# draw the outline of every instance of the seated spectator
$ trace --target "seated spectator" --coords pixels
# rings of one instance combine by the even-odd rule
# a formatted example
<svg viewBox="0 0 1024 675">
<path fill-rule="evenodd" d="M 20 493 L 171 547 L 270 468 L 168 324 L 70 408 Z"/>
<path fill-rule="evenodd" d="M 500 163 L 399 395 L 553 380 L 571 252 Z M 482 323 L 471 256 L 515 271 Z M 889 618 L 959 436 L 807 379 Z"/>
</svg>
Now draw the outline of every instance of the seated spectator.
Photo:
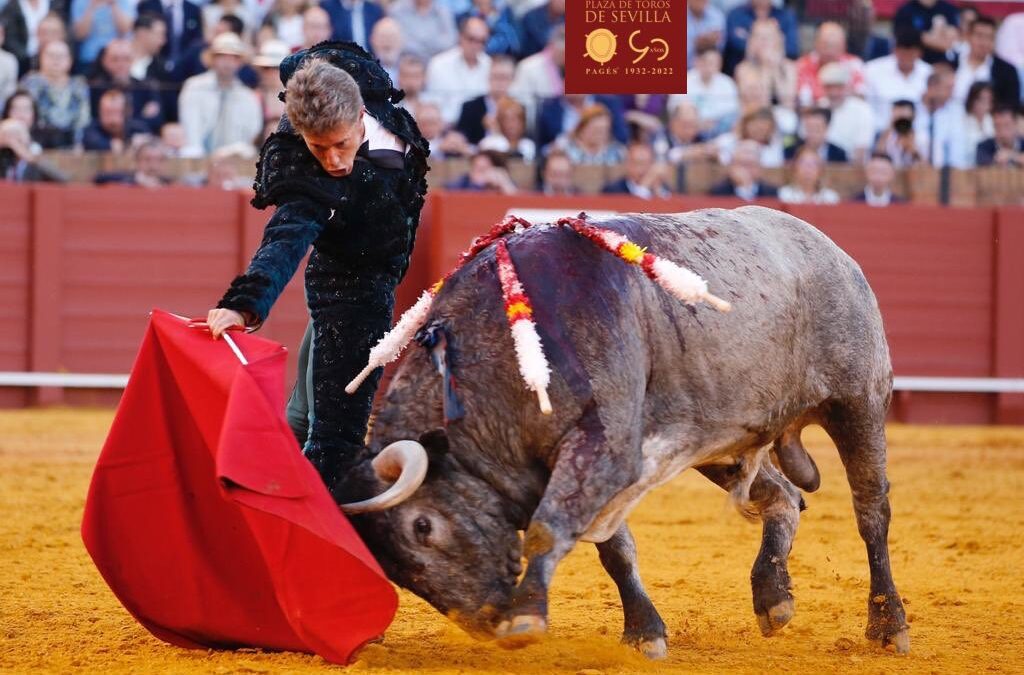
<svg viewBox="0 0 1024 675">
<path fill-rule="evenodd" d="M 663 131 L 663 123 L 666 118 L 669 95 L 665 94 L 624 94 L 620 96 L 623 107 L 623 114 L 629 130 L 629 137 L 635 139 L 643 137 L 652 139 Z"/>
<path fill-rule="evenodd" d="M 475 191 L 495 191 L 505 194 L 514 194 L 517 189 L 507 171 L 505 159 L 500 153 L 492 151 L 480 151 L 472 156 L 468 173 L 446 185 L 447 189 Z"/>
<path fill-rule="evenodd" d="M 447 7 L 437 0 L 396 0 L 389 6 L 389 15 L 396 20 L 401 28 L 406 50 L 415 54 L 426 61 L 438 54 L 451 48 L 456 45 L 458 34 L 453 16 Z"/>
<path fill-rule="evenodd" d="M 0 105 L 7 101 L 17 88 L 19 76 L 18 65 L 18 60 L 13 54 L 8 51 L 3 50 L 5 40 L 6 30 L 4 25 L 0 22 Z"/>
<path fill-rule="evenodd" d="M 932 64 L 942 61 L 952 62 L 955 58 L 953 50 L 958 39 L 959 11 L 953 4 L 944 0 L 908 0 L 896 13 L 893 18 L 893 32 L 911 32 L 919 35 L 924 48 L 922 58 L 927 63 Z"/>
<path fill-rule="evenodd" d="M 165 123 L 161 129 L 160 140 L 165 150 L 166 154 L 169 158 L 177 158 L 182 157 L 182 152 L 187 144 L 187 138 L 185 134 L 184 129 L 179 123 Z"/>
<path fill-rule="evenodd" d="M 205 72 L 209 69 L 212 56 L 210 48 L 211 42 L 202 41 L 194 44 L 180 59 L 177 68 L 177 75 L 186 79 Z M 215 37 L 227 33 L 233 33 L 244 47 L 246 56 L 250 51 L 242 36 L 245 27 L 240 19 L 232 15 L 223 15 L 210 31 Z M 243 62 L 237 76 L 245 85 L 251 88 L 256 88 L 259 83 L 259 74 L 247 63 Z"/>
<path fill-rule="evenodd" d="M 258 20 L 253 5 L 242 0 L 210 0 L 201 6 L 202 18 L 202 24 L 204 28 L 204 39 L 209 43 L 215 36 L 211 31 L 214 26 L 226 15 L 236 16 L 243 24 L 241 35 L 245 41 L 251 41 L 253 35 L 258 27 Z"/>
<path fill-rule="evenodd" d="M 784 163 L 784 145 L 771 109 L 767 108 L 762 108 L 745 114 L 737 126 L 737 132 L 732 132 L 719 136 L 716 140 L 719 150 L 719 161 L 723 164 L 728 164 L 738 143 L 744 141 L 754 141 L 760 149 L 760 166 L 772 168 L 781 167 Z"/>
<path fill-rule="evenodd" d="M 958 101 L 964 101 L 971 85 L 980 81 L 991 82 L 996 105 L 1019 105 L 1021 98 L 1021 88 L 1017 68 L 994 54 L 995 33 L 996 29 L 994 20 L 985 16 L 979 16 L 971 25 L 967 38 L 967 48 L 961 55 L 955 79 L 954 96 Z"/>
<path fill-rule="evenodd" d="M 602 189 L 602 194 L 628 194 L 642 199 L 667 198 L 671 196 L 671 190 L 667 184 L 665 179 L 668 174 L 668 165 L 660 162 L 656 162 L 653 149 L 648 145 L 644 143 L 633 142 L 628 146 L 625 165 L 625 175 L 619 179 L 605 185 Z"/>
<path fill-rule="evenodd" d="M 925 149 L 924 157 L 934 167 L 943 167 L 964 168 L 970 165 L 967 160 L 967 149 L 964 143 L 965 113 L 963 106 L 957 103 L 952 97 L 955 76 L 951 66 L 947 64 L 937 64 L 928 79 L 926 91 L 915 115 L 915 134 L 922 138 Z"/>
<path fill-rule="evenodd" d="M 526 118 L 525 109 L 521 103 L 510 97 L 505 97 L 498 102 L 496 111 L 488 117 L 488 133 L 478 144 L 480 150 L 492 150 L 503 154 L 504 156 L 521 159 L 526 162 L 533 162 L 536 157 L 536 147 L 532 139 L 526 137 Z"/>
<path fill-rule="evenodd" d="M 66 178 L 57 171 L 37 161 L 35 154 L 31 151 L 31 140 L 27 126 L 21 120 L 8 118 L 0 122 L 0 180 L 12 182 L 65 182 Z"/>
<path fill-rule="evenodd" d="M 860 58 L 847 52 L 847 43 L 846 32 L 837 22 L 827 22 L 818 27 L 813 50 L 801 57 L 796 61 L 798 101 L 801 106 L 820 105 L 825 97 L 824 87 L 820 80 L 821 70 L 827 65 L 833 63 L 843 64 L 849 75 L 848 87 L 851 93 L 860 96 L 864 95 L 865 89 L 863 69 L 864 65 Z"/>
<path fill-rule="evenodd" d="M 628 129 L 623 116 L 621 99 L 615 96 L 598 95 L 569 94 L 544 100 L 538 113 L 536 137 L 541 148 L 545 147 L 574 128 L 587 108 L 594 106 L 603 106 L 610 115 L 613 135 L 618 142 L 625 143 L 628 139 Z"/>
<path fill-rule="evenodd" d="M 275 130 L 285 109 L 284 102 L 280 100 L 279 95 L 283 88 L 279 72 L 280 63 L 291 53 L 287 45 L 277 40 L 267 40 L 262 45 L 259 52 L 253 59 L 252 64 L 259 74 L 260 82 L 257 92 L 261 106 L 264 129 L 264 138 L 268 136 L 267 131 L 269 127 L 271 133 Z"/>
<path fill-rule="evenodd" d="M 521 56 L 527 57 L 541 51 L 550 41 L 551 34 L 555 28 L 561 26 L 564 30 L 566 0 L 549 0 L 548 2 L 527 12 L 522 16 L 521 23 L 522 36 L 521 43 Z"/>
<path fill-rule="evenodd" d="M 562 95 L 564 90 L 565 48 L 565 26 L 558 26 L 551 32 L 547 46 L 542 50 L 522 60 L 518 63 L 510 93 L 521 101 L 527 108 L 528 112 L 536 110 L 536 101 Z"/>
<path fill-rule="evenodd" d="M 784 50 L 783 36 L 777 24 L 772 19 L 763 19 L 754 23 L 747 44 L 745 59 L 735 67 L 735 78 L 739 80 L 749 76 L 761 78 L 773 102 L 789 109 L 795 108 L 797 89 L 797 74 L 794 62 L 786 58 Z"/>
<path fill-rule="evenodd" d="M 975 154 L 969 149 L 976 148 L 983 141 L 994 136 L 994 129 L 991 112 L 994 106 L 992 88 L 989 83 L 983 81 L 972 84 L 967 96 L 965 107 L 966 111 L 965 145 L 968 150 L 968 158 L 973 165 L 976 158 Z"/>
<path fill-rule="evenodd" d="M 838 194 L 833 190 L 822 185 L 822 177 L 824 170 L 825 162 L 817 151 L 809 147 L 805 147 L 798 151 L 793 162 L 792 178 L 790 183 L 779 189 L 779 197 L 782 202 L 793 204 L 836 204 L 840 201 Z"/>
<path fill-rule="evenodd" d="M 42 148 L 32 135 L 35 129 L 38 118 L 38 112 L 36 104 L 30 93 L 25 90 L 18 89 L 9 97 L 4 105 L 2 119 L 12 119 L 19 120 L 29 132 L 30 136 L 29 147 L 33 155 L 37 156 L 42 152 Z"/>
<path fill-rule="evenodd" d="M 456 122 L 463 103 L 487 92 L 490 67 L 490 57 L 483 50 L 489 36 L 487 24 L 479 18 L 469 17 L 460 28 L 458 45 L 431 58 L 427 68 L 426 81 L 427 91 L 438 98 L 441 102 L 443 118 L 448 125 Z"/>
<path fill-rule="evenodd" d="M 799 118 L 793 109 L 779 105 L 774 105 L 763 80 L 752 73 L 737 79 L 738 98 L 740 109 L 740 118 L 751 113 L 760 111 L 765 108 L 769 108 L 773 114 L 778 132 L 783 139 L 796 133 Z"/>
<path fill-rule="evenodd" d="M 831 113 L 831 117 L 827 136 L 828 141 L 842 149 L 848 159 L 858 164 L 864 163 L 875 137 L 874 113 L 870 105 L 850 92 L 850 74 L 847 63 L 830 63 L 823 68 L 819 76 L 824 92 L 824 101 Z"/>
<path fill-rule="evenodd" d="M 747 41 L 757 20 L 773 19 L 784 36 L 784 53 L 787 58 L 794 59 L 799 57 L 798 25 L 795 17 L 790 10 L 773 6 L 771 0 L 752 0 L 731 10 L 727 15 L 725 29 L 724 72 L 731 75 L 739 63 L 747 53 Z"/>
<path fill-rule="evenodd" d="M 1024 12 L 1017 12 L 1004 18 L 997 33 L 996 40 L 995 53 L 1018 69 L 1024 69 Z"/>
<path fill-rule="evenodd" d="M 152 82 L 156 83 L 168 81 L 173 81 L 173 75 L 169 70 L 166 63 L 160 54 L 166 42 L 166 25 L 162 17 L 156 15 L 144 14 L 138 17 L 134 24 L 130 41 L 132 56 L 130 71 L 131 75 L 135 80 Z"/>
<path fill-rule="evenodd" d="M 38 57 L 44 47 L 51 41 L 67 41 L 66 27 L 60 13 L 66 13 L 66 4 L 58 0 L 49 1 L 41 0 L 8 1 L 0 9 L 0 24 L 6 28 L 6 50 L 16 57 L 19 65 L 18 71 L 21 76 L 38 67 Z"/>
<path fill-rule="evenodd" d="M 812 150 L 823 162 L 836 163 L 844 163 L 848 161 L 846 151 L 825 139 L 829 130 L 830 110 L 823 108 L 805 108 L 800 114 L 801 128 L 801 135 L 796 142 L 786 147 L 785 152 L 785 160 L 795 159 L 802 150 Z"/>
<path fill-rule="evenodd" d="M 978 167 L 992 166 L 1021 168 L 1024 164 L 1024 137 L 1021 133 L 1018 125 L 1020 120 L 1020 109 L 1008 106 L 1003 106 L 995 109 L 992 116 L 994 129 L 994 137 L 984 141 L 977 146 L 976 155 L 976 162 Z"/>
<path fill-rule="evenodd" d="M 146 124 L 129 116 L 128 98 L 125 92 L 116 88 L 110 88 L 103 93 L 99 101 L 97 118 L 87 127 L 83 135 L 84 150 L 108 152 L 121 154 L 132 145 L 132 140 L 136 135 L 151 135 L 151 130 Z"/>
<path fill-rule="evenodd" d="M 563 136 L 560 141 L 562 147 L 575 165 L 614 165 L 622 163 L 625 158 L 625 147 L 613 138 L 612 131 L 612 117 L 606 106 L 595 104 L 584 108 L 574 129 L 569 137 Z"/>
<path fill-rule="evenodd" d="M 196 44 L 204 42 L 204 33 L 202 19 L 202 12 L 198 4 L 189 0 L 140 0 L 137 7 L 138 16 L 146 14 L 155 15 L 163 17 L 167 30 L 166 41 L 161 55 L 172 73 L 178 73 L 178 60 Z M 179 77 L 177 81 L 182 82 L 184 77 Z"/>
<path fill-rule="evenodd" d="M 485 21 L 490 31 L 490 37 L 485 47 L 486 53 L 492 56 L 499 55 L 518 56 L 522 51 L 521 40 L 515 19 L 511 10 L 507 5 L 503 5 L 500 0 L 473 0 L 472 6 L 468 12 L 459 17 L 459 24 L 470 16 L 475 16 Z"/>
<path fill-rule="evenodd" d="M 916 106 L 913 101 L 905 100 L 893 102 L 890 115 L 890 126 L 878 135 L 875 145 L 874 154 L 883 154 L 890 158 L 895 167 L 903 169 L 911 167 L 924 160 L 927 151 L 922 138 L 916 134 L 914 121 L 916 114 Z"/>
<path fill-rule="evenodd" d="M 353 41 L 365 49 L 370 50 L 369 38 L 376 23 L 385 15 L 379 4 L 371 0 L 321 0 L 320 5 L 331 16 L 332 32 L 332 40 Z"/>
<path fill-rule="evenodd" d="M 688 101 L 684 100 L 675 106 L 669 119 L 665 135 L 666 148 L 665 155 L 667 161 L 675 165 L 687 163 L 712 160 L 717 161 L 718 155 L 718 149 L 714 142 L 704 141 L 701 130 L 699 114 L 695 105 Z"/>
<path fill-rule="evenodd" d="M 895 177 L 895 170 L 892 160 L 886 153 L 873 153 L 865 167 L 865 174 L 866 184 L 864 190 L 854 197 L 854 201 L 863 202 L 870 206 L 883 207 L 904 202 L 892 193 L 892 187 Z"/>
<path fill-rule="evenodd" d="M 724 44 L 725 15 L 720 9 L 711 4 L 706 0 L 688 0 L 686 21 L 687 33 L 687 64 L 694 64 L 699 53 L 707 48 L 719 53 Z"/>
<path fill-rule="evenodd" d="M 375 23 L 370 34 L 370 51 L 376 57 L 391 79 L 393 83 L 397 84 L 399 77 L 399 64 L 403 49 L 403 40 L 400 27 L 394 19 L 385 16 Z"/>
<path fill-rule="evenodd" d="M 699 51 L 695 67 L 689 69 L 687 73 L 686 94 L 673 94 L 669 100 L 668 107 L 670 111 L 681 101 L 690 100 L 695 105 L 701 119 L 701 131 L 712 137 L 729 130 L 736 122 L 739 112 L 739 104 L 737 88 L 734 80 L 721 72 L 721 55 L 712 48 L 704 48 Z"/>
<path fill-rule="evenodd" d="M 540 176 L 539 192 L 549 196 L 566 196 L 579 194 L 579 190 L 573 182 L 573 168 L 571 160 L 563 150 L 553 148 L 544 159 L 541 167 Z"/>
<path fill-rule="evenodd" d="M 875 30 L 877 24 L 873 0 L 854 0 L 850 5 L 850 10 L 846 23 L 848 34 L 848 52 L 857 56 L 865 62 L 889 55 L 892 50 L 892 43 L 891 38 Z"/>
<path fill-rule="evenodd" d="M 301 49 L 306 42 L 304 28 L 304 15 L 308 8 L 307 0 L 275 0 L 270 10 L 263 21 L 263 27 L 271 29 L 271 34 L 267 37 L 281 41 L 292 50 Z M 331 30 L 330 17 L 325 13 L 320 16 L 326 16 L 324 31 Z"/>
<path fill-rule="evenodd" d="M 430 145 L 431 157 L 438 160 L 453 157 L 464 157 L 472 154 L 472 147 L 463 135 L 455 130 L 447 130 L 442 118 L 439 105 L 431 101 L 421 100 L 417 104 L 412 113 L 421 133 Z"/>
<path fill-rule="evenodd" d="M 778 192 L 776 187 L 761 180 L 760 148 L 756 142 L 747 140 L 738 143 L 733 153 L 728 167 L 727 178 L 711 188 L 709 194 L 715 196 L 726 196 L 737 197 L 746 201 L 752 201 L 759 198 L 768 197 L 777 197 Z"/>
<path fill-rule="evenodd" d="M 170 179 L 165 176 L 166 153 L 160 142 L 155 139 L 141 144 L 136 148 L 134 158 L 135 167 L 133 171 L 127 172 L 108 172 L 97 174 L 93 182 L 98 185 L 107 185 L 112 184 L 131 185 L 148 188 L 155 188 L 162 187 L 171 183 Z"/>
<path fill-rule="evenodd" d="M 319 43 L 330 39 L 333 31 L 329 14 L 322 8 L 318 5 L 311 5 L 303 12 L 302 19 L 303 40 L 301 47 L 307 49 Z"/>
<path fill-rule="evenodd" d="M 214 151 L 210 156 L 207 162 L 207 171 L 202 180 L 202 185 L 229 191 L 234 190 L 246 190 L 250 188 L 252 183 L 251 179 L 240 174 L 238 170 L 239 161 L 249 159 L 244 154 L 240 154 L 229 146 Z"/>
<path fill-rule="evenodd" d="M 473 144 L 479 143 L 487 133 L 484 120 L 489 115 L 493 115 L 497 110 L 498 102 L 507 95 L 515 72 L 515 61 L 509 57 L 500 55 L 493 58 L 490 65 L 488 77 L 488 88 L 486 93 L 468 100 L 462 105 L 456 128 Z"/>
<path fill-rule="evenodd" d="M 238 79 L 238 73 L 244 63 L 245 47 L 240 38 L 233 33 L 223 33 L 215 38 L 211 47 L 211 69 L 186 81 L 181 93 L 179 106 L 181 122 L 189 143 L 182 154 L 187 157 L 203 156 L 222 146 L 237 143 L 253 144 L 263 129 L 263 116 L 258 96 Z"/>
<path fill-rule="evenodd" d="M 68 148 L 80 145 L 83 133 L 90 121 L 89 93 L 85 80 L 79 76 L 71 76 L 71 54 L 68 45 L 63 42 L 53 42 L 48 44 L 40 54 L 40 70 L 26 75 L 21 86 L 31 94 L 37 105 L 37 138 L 44 148 Z"/>
<path fill-rule="evenodd" d="M 131 72 L 133 56 L 131 43 L 122 39 L 113 39 L 102 51 L 98 65 L 90 81 L 91 109 L 93 117 L 97 116 L 100 96 L 111 88 L 119 88 L 128 98 L 129 105 L 128 114 L 134 119 L 147 125 L 151 133 L 157 134 L 164 121 L 160 92 L 155 82 L 135 79 Z"/>
<path fill-rule="evenodd" d="M 415 109 L 420 101 L 427 101 L 437 104 L 433 96 L 424 92 L 426 77 L 426 63 L 419 57 L 413 54 L 407 53 L 400 57 L 398 68 L 398 79 L 395 87 L 404 91 L 406 95 L 397 105 L 411 111 Z"/>
<path fill-rule="evenodd" d="M 103 48 L 113 39 L 127 37 L 131 31 L 136 15 L 136 2 L 132 0 L 70 0 L 70 15 L 72 31 L 78 47 L 78 72 L 87 74 L 90 65 L 95 62 Z"/>
<path fill-rule="evenodd" d="M 866 100 L 874 107 L 874 117 L 877 131 L 884 129 L 886 120 L 891 118 L 891 106 L 895 100 L 908 100 L 916 104 L 921 100 L 927 86 L 927 79 L 933 69 L 921 59 L 921 46 L 919 36 L 913 33 L 897 33 L 896 44 L 892 55 L 869 61 L 865 66 Z"/>
</svg>

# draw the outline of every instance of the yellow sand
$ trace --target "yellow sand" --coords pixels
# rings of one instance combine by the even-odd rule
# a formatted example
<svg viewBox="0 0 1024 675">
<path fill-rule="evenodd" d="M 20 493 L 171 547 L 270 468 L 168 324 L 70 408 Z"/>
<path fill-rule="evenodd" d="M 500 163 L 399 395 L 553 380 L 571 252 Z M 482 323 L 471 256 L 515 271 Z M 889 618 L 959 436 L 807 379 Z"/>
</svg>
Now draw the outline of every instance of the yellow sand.
<svg viewBox="0 0 1024 675">
<path fill-rule="evenodd" d="M 752 614 L 748 574 L 759 544 L 759 527 L 744 522 L 727 504 L 723 493 L 696 474 L 688 474 L 648 497 L 630 519 L 639 544 L 643 577 L 670 630 L 670 657 L 654 665 L 616 644 L 622 623 L 617 594 L 599 566 L 593 546 L 581 545 L 560 567 L 553 586 L 550 637 L 544 644 L 512 653 L 471 641 L 423 602 L 403 592 L 399 613 L 383 644 L 369 646 L 352 669 L 358 672 L 496 673 L 787 672 L 1024 672 L 1024 429 L 891 427 L 890 472 L 894 517 L 891 535 L 895 579 L 908 605 L 912 652 L 906 658 L 878 650 L 863 639 L 867 590 L 867 560 L 854 523 L 848 488 L 833 447 L 819 429 L 807 429 L 806 438 L 824 476 L 821 491 L 810 496 L 790 563 L 798 614 L 778 638 L 762 639 Z M 163 644 L 137 625 L 118 604 L 92 565 L 79 539 L 79 524 L 91 468 L 111 420 L 111 411 L 0 411 L 0 672 L 230 673 L 325 671 L 334 667 L 311 655 L 183 650 Z"/>
</svg>

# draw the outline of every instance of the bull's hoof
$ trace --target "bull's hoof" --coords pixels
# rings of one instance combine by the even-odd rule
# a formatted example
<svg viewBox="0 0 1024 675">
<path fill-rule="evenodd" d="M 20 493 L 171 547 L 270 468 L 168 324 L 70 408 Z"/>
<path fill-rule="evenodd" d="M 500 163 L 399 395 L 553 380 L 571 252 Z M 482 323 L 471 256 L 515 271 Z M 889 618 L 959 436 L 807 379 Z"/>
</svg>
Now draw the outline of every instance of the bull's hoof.
<svg viewBox="0 0 1024 675">
<path fill-rule="evenodd" d="M 644 640 L 636 644 L 636 649 L 647 658 L 653 660 L 664 660 L 667 656 L 667 643 L 665 638 L 656 638 L 654 639 Z"/>
<path fill-rule="evenodd" d="M 498 645 L 506 649 L 519 649 L 541 641 L 546 633 L 547 627 L 546 621 L 543 617 L 531 615 L 521 615 L 501 622 L 497 627 L 495 633 Z"/>
<path fill-rule="evenodd" d="M 906 627 L 890 635 L 885 635 L 880 638 L 868 638 L 883 648 L 890 649 L 898 654 L 908 654 L 910 650 L 909 630 Z"/>
<path fill-rule="evenodd" d="M 786 599 L 773 606 L 765 613 L 757 615 L 758 624 L 763 636 L 770 637 L 776 634 L 785 626 L 789 623 L 795 612 L 795 605 L 793 599 Z"/>
</svg>

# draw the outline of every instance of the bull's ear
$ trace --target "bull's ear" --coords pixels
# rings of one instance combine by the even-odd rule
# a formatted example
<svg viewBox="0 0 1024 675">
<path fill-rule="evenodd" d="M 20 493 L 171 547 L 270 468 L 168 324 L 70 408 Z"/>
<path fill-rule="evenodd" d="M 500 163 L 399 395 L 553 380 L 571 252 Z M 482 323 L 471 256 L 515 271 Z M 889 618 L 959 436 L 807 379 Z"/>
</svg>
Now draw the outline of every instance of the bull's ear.
<svg viewBox="0 0 1024 675">
<path fill-rule="evenodd" d="M 430 455 L 442 455 L 448 453 L 449 449 L 449 440 L 446 431 L 442 428 L 437 428 L 424 433 L 419 437 L 419 441 L 424 447 Z"/>
</svg>

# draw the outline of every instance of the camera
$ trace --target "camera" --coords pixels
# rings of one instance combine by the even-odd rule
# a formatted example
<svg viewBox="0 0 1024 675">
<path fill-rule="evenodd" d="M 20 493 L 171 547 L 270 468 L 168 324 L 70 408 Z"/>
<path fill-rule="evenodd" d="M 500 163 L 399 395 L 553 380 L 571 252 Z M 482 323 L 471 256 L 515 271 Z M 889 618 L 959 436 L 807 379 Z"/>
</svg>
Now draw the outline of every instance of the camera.
<svg viewBox="0 0 1024 675">
<path fill-rule="evenodd" d="M 913 129 L 913 124 L 911 119 L 903 118 L 893 121 L 893 129 L 897 134 L 902 136 L 910 134 Z"/>
</svg>

